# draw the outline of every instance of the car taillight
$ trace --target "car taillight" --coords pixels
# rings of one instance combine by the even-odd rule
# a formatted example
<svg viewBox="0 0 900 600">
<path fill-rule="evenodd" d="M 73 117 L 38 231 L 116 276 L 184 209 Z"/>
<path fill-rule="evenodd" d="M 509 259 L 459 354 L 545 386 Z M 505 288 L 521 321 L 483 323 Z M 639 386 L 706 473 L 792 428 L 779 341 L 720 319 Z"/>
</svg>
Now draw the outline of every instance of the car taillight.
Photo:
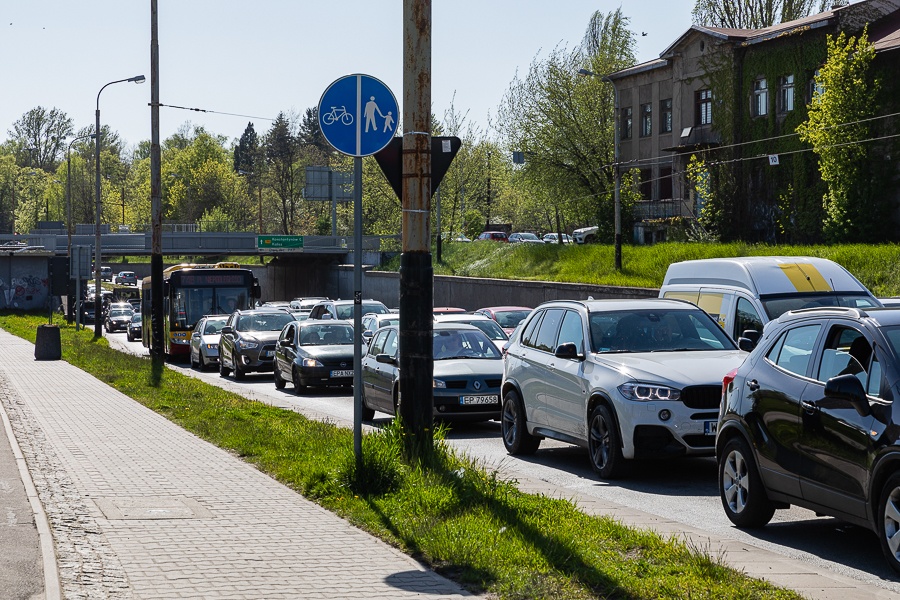
<svg viewBox="0 0 900 600">
<path fill-rule="evenodd" d="M 724 376 L 722 386 L 722 396 L 724 397 L 726 393 L 728 388 L 733 382 L 737 374 L 738 369 L 736 368 L 731 370 Z"/>
</svg>

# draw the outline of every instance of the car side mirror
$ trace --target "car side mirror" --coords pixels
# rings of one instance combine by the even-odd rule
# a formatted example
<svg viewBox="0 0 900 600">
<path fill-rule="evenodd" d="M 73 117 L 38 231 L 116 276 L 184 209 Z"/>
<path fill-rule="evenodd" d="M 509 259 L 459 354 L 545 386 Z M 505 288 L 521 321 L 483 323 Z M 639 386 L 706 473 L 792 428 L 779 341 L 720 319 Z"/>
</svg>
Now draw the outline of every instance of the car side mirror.
<svg viewBox="0 0 900 600">
<path fill-rule="evenodd" d="M 871 407 L 868 401 L 865 390 L 861 382 L 855 375 L 850 374 L 846 374 L 830 378 L 826 381 L 824 392 L 826 398 L 844 401 L 850 404 L 862 418 L 871 415 Z"/>
<path fill-rule="evenodd" d="M 746 352 L 751 352 L 756 346 L 756 342 L 749 338 L 745 337 L 739 337 L 737 341 L 739 349 Z"/>
<path fill-rule="evenodd" d="M 374 335 L 374 331 L 370 330 L 367 330 L 362 333 L 362 337 L 365 341 L 366 343 L 370 342 Z"/>
<path fill-rule="evenodd" d="M 573 342 L 568 342 L 558 346 L 554 354 L 557 358 L 566 359 L 578 359 L 580 358 L 576 344 Z"/>
<path fill-rule="evenodd" d="M 224 326 L 221 330 L 221 334 L 224 335 L 229 334 L 233 334 L 234 330 L 231 326 Z"/>
<path fill-rule="evenodd" d="M 397 361 L 392 355 L 386 354 L 377 354 L 375 358 L 376 362 L 384 364 L 396 365 Z"/>
<path fill-rule="evenodd" d="M 753 329 L 747 329 L 742 332 L 741 337 L 749 339 L 755 346 L 758 342 L 761 336 L 760 331 Z"/>
</svg>

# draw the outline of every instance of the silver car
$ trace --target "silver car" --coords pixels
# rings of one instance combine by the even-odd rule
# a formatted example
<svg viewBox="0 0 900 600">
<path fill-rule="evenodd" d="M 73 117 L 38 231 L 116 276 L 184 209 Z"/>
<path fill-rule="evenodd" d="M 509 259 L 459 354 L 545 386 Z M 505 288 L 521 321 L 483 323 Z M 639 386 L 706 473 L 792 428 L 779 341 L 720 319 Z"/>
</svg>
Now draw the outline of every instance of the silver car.
<svg viewBox="0 0 900 600">
<path fill-rule="evenodd" d="M 217 365 L 219 358 L 218 348 L 221 335 L 221 330 L 227 321 L 228 315 L 221 316 L 205 316 L 200 319 L 192 332 L 190 344 L 190 356 L 191 366 L 203 370 Z"/>
<path fill-rule="evenodd" d="M 660 456 L 713 455 L 723 376 L 741 364 L 746 356 L 708 314 L 688 302 L 653 299 L 634 300 L 558 301 L 545 303 L 535 309 L 508 347 L 502 388 L 503 400 L 501 419 L 502 439 L 509 454 L 533 454 L 544 437 L 587 447 L 593 469 L 605 480 L 625 475 L 629 459 Z"/>
</svg>

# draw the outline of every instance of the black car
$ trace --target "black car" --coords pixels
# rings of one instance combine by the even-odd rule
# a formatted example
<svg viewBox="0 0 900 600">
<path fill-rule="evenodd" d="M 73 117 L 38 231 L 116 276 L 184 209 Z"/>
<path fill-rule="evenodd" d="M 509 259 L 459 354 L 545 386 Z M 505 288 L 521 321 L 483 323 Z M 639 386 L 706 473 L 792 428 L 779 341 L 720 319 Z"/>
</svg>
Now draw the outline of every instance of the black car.
<svg viewBox="0 0 900 600">
<path fill-rule="evenodd" d="M 142 315 L 139 311 L 133 314 L 126 331 L 128 341 L 134 341 L 142 338 Z"/>
<path fill-rule="evenodd" d="M 274 377 L 276 388 L 283 389 L 288 381 L 294 385 L 296 394 L 303 393 L 310 386 L 352 386 L 354 373 L 353 326 L 346 321 L 328 320 L 306 320 L 292 322 L 286 325 L 279 336 L 275 356 Z"/>
<path fill-rule="evenodd" d="M 126 331 L 129 324 L 134 313 L 131 308 L 111 308 L 106 314 L 104 325 L 106 332 L 110 333 L 118 331 Z"/>
<path fill-rule="evenodd" d="M 832 308 L 792 310 L 770 323 L 752 353 L 741 366 L 725 377 L 716 444 L 721 502 L 729 519 L 739 527 L 760 527 L 768 523 L 776 509 L 795 504 L 875 531 L 891 568 L 900 573 L 900 404 L 893 401 L 900 397 L 900 309 Z"/>
<path fill-rule="evenodd" d="M 227 323 L 221 330 L 221 336 L 219 344 L 219 372 L 223 378 L 233 371 L 235 379 L 242 380 L 247 372 L 269 372 L 273 370 L 276 341 L 280 333 L 287 324 L 294 321 L 293 316 L 288 312 L 278 309 L 240 310 L 232 313 Z"/>
</svg>

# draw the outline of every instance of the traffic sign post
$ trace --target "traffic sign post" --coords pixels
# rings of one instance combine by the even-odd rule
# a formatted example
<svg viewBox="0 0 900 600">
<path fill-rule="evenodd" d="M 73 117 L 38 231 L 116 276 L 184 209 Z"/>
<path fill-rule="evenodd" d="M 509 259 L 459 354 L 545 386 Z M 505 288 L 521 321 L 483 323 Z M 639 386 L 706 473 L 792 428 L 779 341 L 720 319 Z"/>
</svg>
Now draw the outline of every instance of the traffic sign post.
<svg viewBox="0 0 900 600">
<path fill-rule="evenodd" d="M 339 152 L 356 157 L 369 156 L 384 148 L 394 136 L 399 109 L 396 99 L 390 89 L 378 79 L 364 74 L 353 74 L 341 78 L 332 83 L 322 95 L 318 108 L 319 126 L 326 140 Z"/>
</svg>

